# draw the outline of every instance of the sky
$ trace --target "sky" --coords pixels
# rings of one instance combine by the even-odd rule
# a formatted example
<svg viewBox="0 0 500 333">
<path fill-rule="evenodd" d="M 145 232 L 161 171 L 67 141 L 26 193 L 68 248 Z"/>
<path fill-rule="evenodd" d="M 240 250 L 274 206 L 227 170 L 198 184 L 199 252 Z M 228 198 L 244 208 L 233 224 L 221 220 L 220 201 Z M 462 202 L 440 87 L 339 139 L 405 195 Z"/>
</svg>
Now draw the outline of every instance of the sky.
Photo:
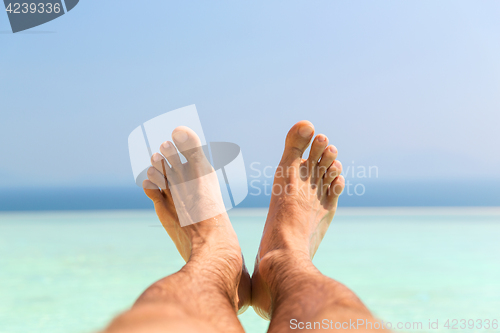
<svg viewBox="0 0 500 333">
<path fill-rule="evenodd" d="M 376 181 L 416 182 L 445 180 L 450 182 L 499 181 L 500 177 L 500 61 L 500 1 L 250 1 L 151 1 L 140 5 L 136 2 L 82 0 L 70 13 L 26 32 L 11 34 L 6 12 L 0 14 L 0 188 L 93 187 L 135 187 L 128 154 L 127 139 L 131 131 L 144 122 L 162 113 L 192 104 L 196 105 L 208 141 L 229 141 L 240 145 L 250 178 L 254 168 L 276 165 L 280 159 L 287 130 L 297 121 L 307 119 L 337 147 L 344 168 L 377 167 Z"/>
</svg>

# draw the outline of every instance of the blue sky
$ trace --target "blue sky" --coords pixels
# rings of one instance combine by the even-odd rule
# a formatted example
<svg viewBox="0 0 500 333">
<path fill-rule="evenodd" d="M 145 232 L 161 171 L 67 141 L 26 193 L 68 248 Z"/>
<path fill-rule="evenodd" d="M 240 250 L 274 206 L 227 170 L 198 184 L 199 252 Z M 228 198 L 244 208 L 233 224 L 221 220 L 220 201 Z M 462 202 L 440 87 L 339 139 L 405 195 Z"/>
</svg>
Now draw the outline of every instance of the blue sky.
<svg viewBox="0 0 500 333">
<path fill-rule="evenodd" d="M 500 1 L 254 1 L 250 2 L 220 1 L 155 1 L 144 3 L 117 1 L 98 2 L 82 0 L 74 10 L 58 19 L 24 33 L 11 34 L 6 13 L 0 13 L 0 188 L 62 186 L 134 186 L 128 155 L 127 138 L 130 132 L 141 123 L 167 111 L 196 103 L 208 141 L 232 141 L 240 145 L 247 164 L 275 165 L 279 160 L 286 130 L 298 120 L 308 119 L 337 146 L 344 166 L 377 166 L 380 180 L 416 181 L 425 180 L 500 180 L 499 130 L 500 116 Z"/>
</svg>

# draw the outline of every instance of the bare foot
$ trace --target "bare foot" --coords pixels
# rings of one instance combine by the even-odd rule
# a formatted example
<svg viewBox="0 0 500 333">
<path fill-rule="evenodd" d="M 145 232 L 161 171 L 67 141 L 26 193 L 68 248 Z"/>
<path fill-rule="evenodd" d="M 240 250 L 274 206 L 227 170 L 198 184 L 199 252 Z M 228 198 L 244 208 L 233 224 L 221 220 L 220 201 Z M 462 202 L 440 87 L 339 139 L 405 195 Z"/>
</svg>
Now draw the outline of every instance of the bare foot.
<svg viewBox="0 0 500 333">
<path fill-rule="evenodd" d="M 220 192 L 218 185 L 206 180 L 214 174 L 214 170 L 204 155 L 199 138 L 192 130 L 186 127 L 177 127 L 172 134 L 173 140 L 180 151 L 186 159 L 188 163 L 182 163 L 174 145 L 168 141 L 163 143 L 160 148 L 162 155 L 158 153 L 153 154 L 151 161 L 153 166 L 148 171 L 148 179 L 142 183 L 146 194 L 154 203 L 155 210 L 163 226 L 176 246 L 180 254 L 186 262 L 191 261 L 201 262 L 206 269 L 214 272 L 214 283 L 218 284 L 229 297 L 237 310 L 241 313 L 247 309 L 251 300 L 251 286 L 250 277 L 244 263 L 236 234 L 225 211 L 221 211 Z M 179 219 L 179 215 L 183 221 L 191 219 L 191 224 L 182 227 Z M 210 218 L 195 221 L 204 214 Z M 177 211 L 174 201 L 181 211 Z M 167 185 L 167 178 L 172 190 Z M 167 159 L 171 166 L 166 163 Z"/>
<path fill-rule="evenodd" d="M 275 294 L 273 290 L 270 271 L 280 269 L 282 263 L 298 268 L 303 267 L 311 267 L 310 263 L 334 216 L 337 206 L 338 198 L 344 187 L 345 183 L 344 179 L 340 174 L 342 170 L 342 164 L 337 160 L 337 149 L 333 146 L 328 144 L 328 138 L 320 134 L 313 141 L 308 159 L 303 159 L 302 155 L 309 145 L 314 133 L 313 125 L 305 120 L 293 125 L 287 136 L 283 156 L 276 172 L 273 187 L 273 193 L 252 279 L 252 305 L 257 313 L 262 317 L 269 320 L 272 313 Z"/>
</svg>

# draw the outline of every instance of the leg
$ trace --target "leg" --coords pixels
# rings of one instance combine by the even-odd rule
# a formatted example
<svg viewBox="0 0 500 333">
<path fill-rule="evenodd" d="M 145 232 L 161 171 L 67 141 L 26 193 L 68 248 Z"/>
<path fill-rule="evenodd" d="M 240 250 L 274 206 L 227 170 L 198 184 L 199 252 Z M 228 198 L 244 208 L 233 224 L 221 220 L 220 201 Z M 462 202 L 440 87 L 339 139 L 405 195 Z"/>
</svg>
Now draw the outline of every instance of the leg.
<svg viewBox="0 0 500 333">
<path fill-rule="evenodd" d="M 209 332 L 244 332 L 237 316 L 236 276 L 225 267 L 218 264 L 206 264 L 207 259 L 200 256 L 198 260 L 190 260 L 179 272 L 158 281 L 148 288 L 139 298 L 131 309 L 118 317 L 112 322 L 105 332 L 109 333 L 120 332 L 132 333 L 194 332 L 198 333 Z"/>
<path fill-rule="evenodd" d="M 328 139 L 323 135 L 318 135 L 313 142 L 308 160 L 301 158 L 314 134 L 313 126 L 309 122 L 303 121 L 296 124 L 287 135 L 284 154 L 275 175 L 272 198 L 252 279 L 252 304 L 256 312 L 264 318 L 272 319 L 268 332 L 287 332 L 293 329 L 333 329 L 336 322 L 355 322 L 361 320 L 375 322 L 369 311 L 353 292 L 340 283 L 321 274 L 312 263 L 312 259 L 332 220 L 337 207 L 338 198 L 344 187 L 344 179 L 340 174 L 343 166 L 336 159 L 338 150 L 333 146 L 328 146 Z M 360 326 L 359 331 L 367 331 Z M 348 326 L 343 329 L 355 329 Z"/>
<path fill-rule="evenodd" d="M 181 255 L 187 263 L 180 271 L 153 284 L 142 294 L 131 309 L 114 320 L 105 332 L 244 332 L 237 316 L 237 310 L 244 311 L 250 303 L 250 277 L 245 267 L 236 235 L 226 213 L 183 227 L 179 224 L 179 217 L 174 205 L 175 198 L 167 185 L 166 178 L 173 182 L 176 178 L 181 186 L 189 179 L 202 180 L 204 175 L 214 171 L 201 151 L 199 139 L 194 132 L 182 126 L 173 132 L 173 141 L 189 162 L 182 164 L 175 148 L 170 142 L 165 142 L 160 149 L 171 165 L 169 167 L 162 155 L 156 153 L 152 157 L 152 166 L 148 171 L 148 179 L 143 184 L 146 194 L 154 203 L 156 212 L 162 224 L 174 242 Z M 190 202 L 184 202 L 185 206 L 195 202 L 195 208 L 214 204 L 214 198 L 205 195 L 214 189 L 205 184 L 200 184 L 194 188 L 190 187 Z M 183 217 L 189 216 L 191 211 L 185 209 Z"/>
</svg>

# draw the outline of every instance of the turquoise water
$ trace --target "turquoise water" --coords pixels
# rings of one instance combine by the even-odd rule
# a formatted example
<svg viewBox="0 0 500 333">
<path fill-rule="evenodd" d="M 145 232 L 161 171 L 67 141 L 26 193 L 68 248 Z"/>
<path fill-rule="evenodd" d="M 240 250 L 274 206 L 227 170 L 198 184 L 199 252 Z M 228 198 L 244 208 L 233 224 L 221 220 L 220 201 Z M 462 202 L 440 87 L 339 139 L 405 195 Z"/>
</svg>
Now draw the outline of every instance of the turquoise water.
<svg viewBox="0 0 500 333">
<path fill-rule="evenodd" d="M 103 327 L 113 316 L 129 307 L 146 287 L 154 281 L 179 269 L 183 262 L 152 211 L 96 211 L 86 212 L 0 213 L 0 333 L 48 332 L 91 332 Z M 378 317 L 391 322 L 422 321 L 425 327 L 430 319 L 439 321 L 439 329 L 419 331 L 445 332 L 450 331 L 442 326 L 446 319 L 500 319 L 500 209 L 479 208 L 475 209 L 416 209 L 345 209 L 340 209 L 315 258 L 315 263 L 323 273 L 340 281 L 352 288 Z M 247 262 L 251 267 L 257 250 L 265 217 L 265 210 L 232 210 L 231 216 Z M 240 318 L 248 332 L 265 332 L 268 324 L 250 309 Z M 499 331 L 482 329 L 477 332 Z"/>
</svg>

